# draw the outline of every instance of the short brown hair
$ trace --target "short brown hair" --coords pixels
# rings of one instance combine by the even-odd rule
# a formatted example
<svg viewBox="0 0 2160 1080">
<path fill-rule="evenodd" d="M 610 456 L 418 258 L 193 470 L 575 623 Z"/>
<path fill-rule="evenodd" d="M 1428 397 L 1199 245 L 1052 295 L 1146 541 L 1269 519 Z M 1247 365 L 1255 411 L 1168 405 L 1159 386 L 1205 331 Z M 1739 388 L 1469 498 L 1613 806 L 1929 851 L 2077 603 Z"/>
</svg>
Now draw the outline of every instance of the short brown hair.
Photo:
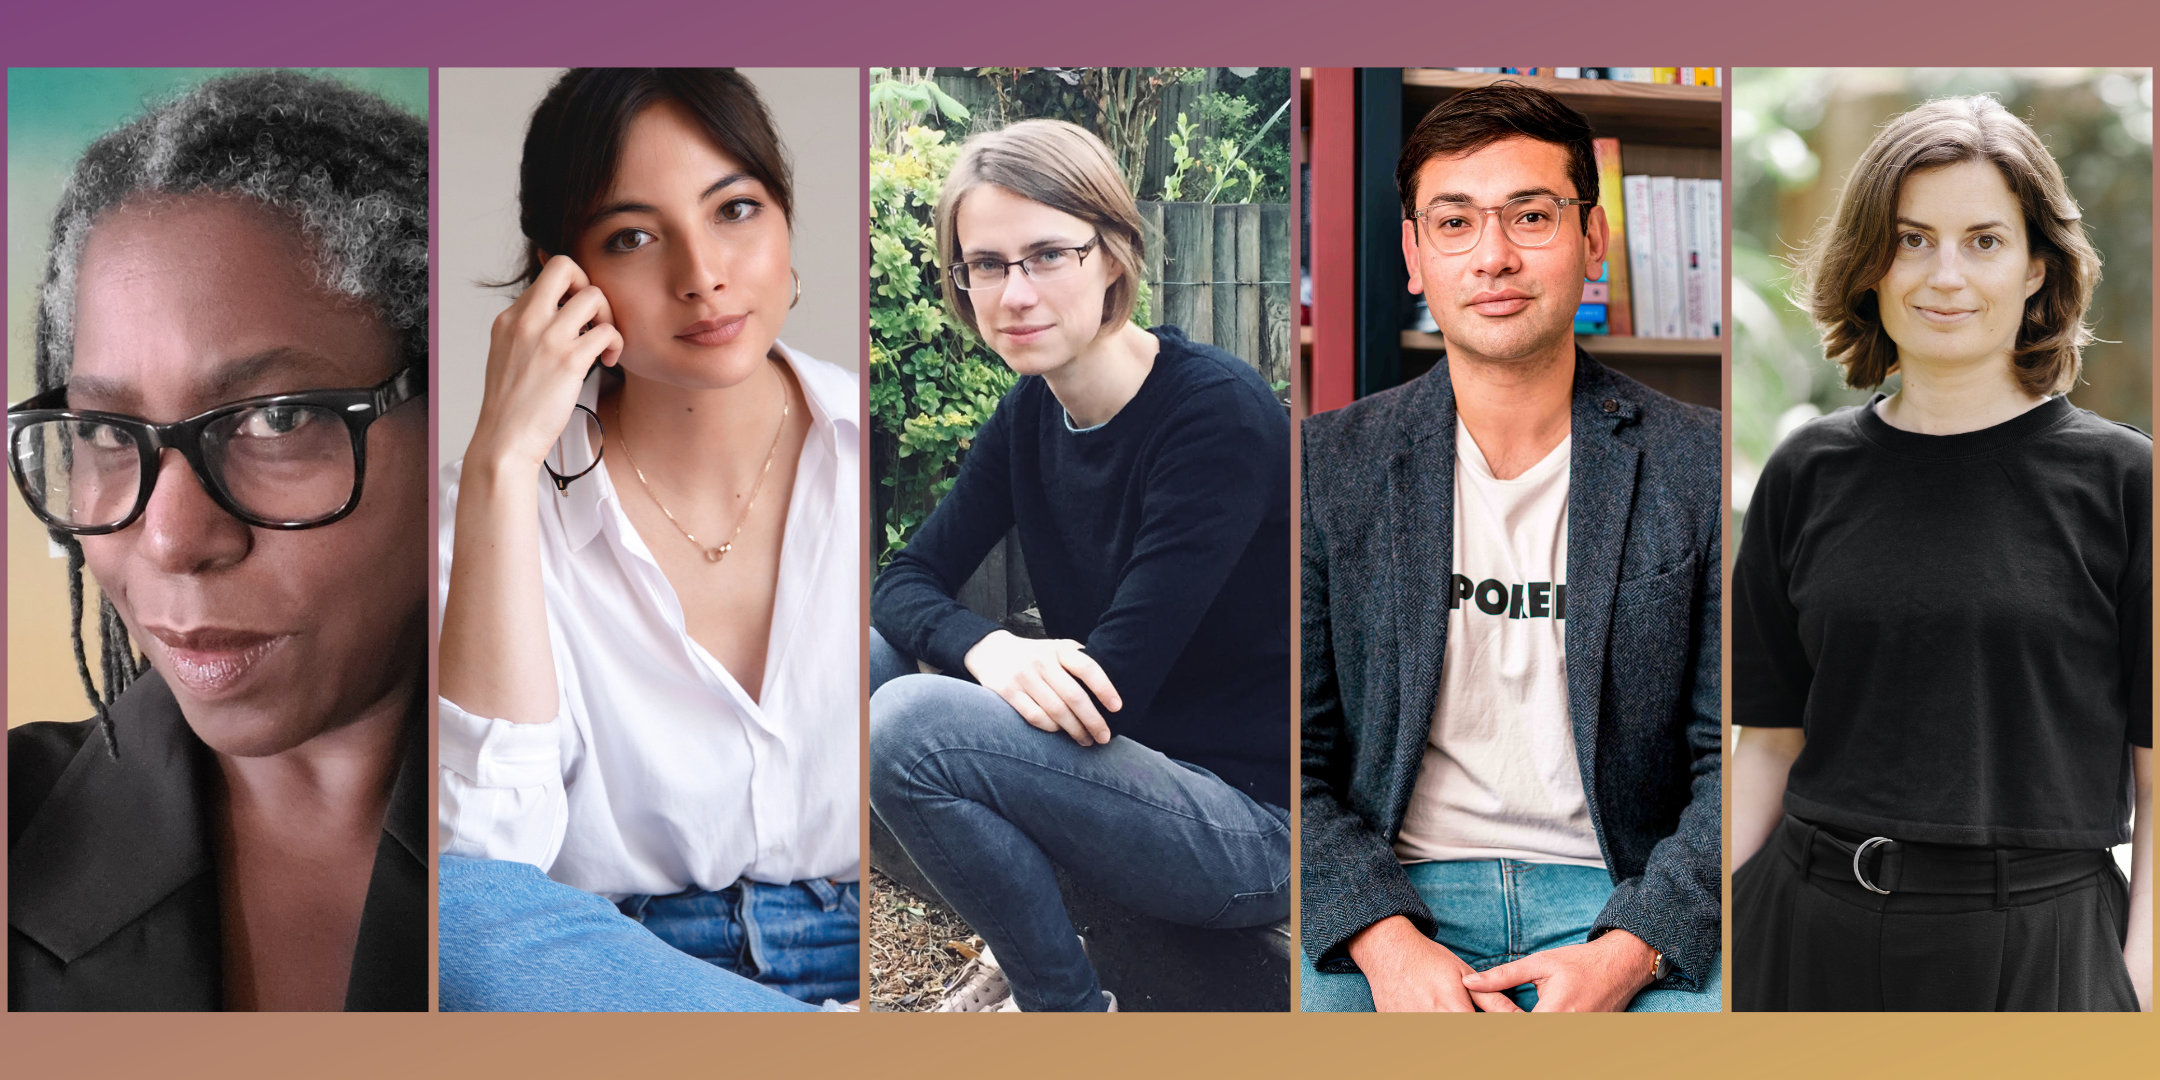
<svg viewBox="0 0 2160 1080">
<path fill-rule="evenodd" d="M 1576 189 L 1575 196 L 1596 205 L 1600 195 L 1592 130 L 1584 116 L 1545 90 L 1505 80 L 1454 94 L 1426 113 L 1406 141 L 1399 157 L 1396 178 L 1405 220 L 1417 212 L 1417 173 L 1432 158 L 1463 156 L 1509 138 L 1527 138 L 1561 146 L 1568 155 L 1568 178 Z M 1587 235 L 1588 205 L 1578 217 L 1583 231 Z"/>
<path fill-rule="evenodd" d="M 1980 159 L 1994 164 L 2021 205 L 2030 255 L 2044 264 L 2044 282 L 2027 301 L 2012 357 L 2016 376 L 2025 391 L 2040 396 L 2067 392 L 2078 378 L 2082 347 L 2094 338 L 2084 319 L 2100 274 L 2100 257 L 2081 229 L 2081 213 L 2059 166 L 2032 128 L 1989 96 L 1936 99 L 1890 120 L 1849 173 L 1834 217 L 1824 222 L 1797 260 L 1795 301 L 1819 326 L 1826 356 L 1843 368 L 1846 385 L 1860 390 L 1878 387 L 1897 367 L 1897 347 L 1883 328 L 1876 289 L 1894 260 L 1897 205 L 1904 180 L 1915 173 Z"/>
<path fill-rule="evenodd" d="M 956 287 L 948 268 L 963 259 L 955 222 L 961 201 L 976 185 L 989 184 L 1089 222 L 1100 234 L 1099 250 L 1123 271 L 1106 289 L 1099 337 L 1130 320 L 1137 301 L 1145 244 L 1136 203 L 1107 147 L 1092 132 L 1066 121 L 1030 119 L 975 135 L 966 142 L 943 185 L 935 211 L 937 252 L 943 296 L 948 308 L 977 335 L 981 333 L 968 293 Z"/>
</svg>

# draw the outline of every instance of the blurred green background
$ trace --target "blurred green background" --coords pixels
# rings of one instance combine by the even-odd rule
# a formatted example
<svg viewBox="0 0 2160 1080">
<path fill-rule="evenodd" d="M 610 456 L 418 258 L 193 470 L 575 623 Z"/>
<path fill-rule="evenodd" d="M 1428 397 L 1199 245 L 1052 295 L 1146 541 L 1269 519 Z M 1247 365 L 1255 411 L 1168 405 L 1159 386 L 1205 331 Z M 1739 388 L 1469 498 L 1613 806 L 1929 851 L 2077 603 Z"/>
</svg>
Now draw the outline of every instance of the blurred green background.
<svg viewBox="0 0 2160 1080">
<path fill-rule="evenodd" d="M 2087 348 L 2073 403 L 2151 432 L 2152 70 L 2148 69 L 1853 69 L 1741 68 L 1733 71 L 1732 319 L 1733 337 L 1734 508 L 1743 513 L 1762 464 L 1783 436 L 1810 417 L 1868 399 L 1868 392 L 1843 389 L 1839 370 L 1824 357 L 1813 325 L 1787 298 L 1791 257 L 1834 208 L 1849 169 L 1889 118 L 1936 97 L 1987 93 L 2032 125 L 2062 167 L 2104 266 L 2089 318 L 2102 342 Z"/>
</svg>

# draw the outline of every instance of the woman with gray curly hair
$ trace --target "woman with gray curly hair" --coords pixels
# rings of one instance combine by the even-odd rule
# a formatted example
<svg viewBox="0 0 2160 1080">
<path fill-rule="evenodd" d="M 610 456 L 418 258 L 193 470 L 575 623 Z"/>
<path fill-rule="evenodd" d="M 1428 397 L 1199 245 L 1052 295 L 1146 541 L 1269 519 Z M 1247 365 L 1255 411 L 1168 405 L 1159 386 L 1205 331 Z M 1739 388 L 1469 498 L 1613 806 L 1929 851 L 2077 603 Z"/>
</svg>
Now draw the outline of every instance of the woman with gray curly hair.
<svg viewBox="0 0 2160 1080">
<path fill-rule="evenodd" d="M 427 408 L 427 222 L 427 134 L 424 120 L 332 80 L 281 71 L 212 78 L 99 139 L 78 160 L 55 215 L 36 325 L 36 396 L 8 410 L 10 466 L 24 500 L 68 554 L 78 671 L 96 716 L 78 723 L 30 723 L 10 731 L 10 1007 L 20 1010 L 424 1010 L 427 1006 Z M 99 586 L 100 691 L 80 631 L 85 567 Z"/>
</svg>

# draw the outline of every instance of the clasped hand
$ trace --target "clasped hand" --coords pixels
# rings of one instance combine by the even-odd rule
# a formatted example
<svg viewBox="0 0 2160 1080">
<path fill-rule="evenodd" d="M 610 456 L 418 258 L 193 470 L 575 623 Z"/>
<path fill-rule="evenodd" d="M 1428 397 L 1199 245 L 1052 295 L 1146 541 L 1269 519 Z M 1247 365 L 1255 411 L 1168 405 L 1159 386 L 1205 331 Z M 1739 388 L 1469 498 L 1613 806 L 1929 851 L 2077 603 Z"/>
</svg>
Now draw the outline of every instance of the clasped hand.
<svg viewBox="0 0 2160 1080">
<path fill-rule="evenodd" d="M 1649 946 L 1627 931 L 1614 929 L 1592 942 L 1546 950 L 1478 973 L 1442 944 L 1424 936 L 1406 917 L 1394 916 L 1362 931 L 1348 944 L 1351 955 L 1367 980 L 1377 1012 L 1523 1012 L 1504 991 L 1527 984 L 1537 986 L 1536 1012 L 1622 1011 L 1648 982 L 1653 956 Z"/>
<path fill-rule="evenodd" d="M 1120 711 L 1123 702 L 1103 669 L 1085 653 L 1082 643 L 1068 639 L 1039 640 L 1022 638 L 1000 629 L 980 640 L 964 657 L 965 666 L 978 683 L 998 694 L 1031 726 L 1047 732 L 1063 732 L 1082 746 L 1106 744 L 1113 736 L 1094 701 L 1110 712 Z"/>
<path fill-rule="evenodd" d="M 572 259 L 559 255 L 550 259 L 532 284 L 493 321 L 481 411 L 468 455 L 537 469 L 567 423 L 592 362 L 615 363 L 624 345 L 606 298 Z"/>
</svg>

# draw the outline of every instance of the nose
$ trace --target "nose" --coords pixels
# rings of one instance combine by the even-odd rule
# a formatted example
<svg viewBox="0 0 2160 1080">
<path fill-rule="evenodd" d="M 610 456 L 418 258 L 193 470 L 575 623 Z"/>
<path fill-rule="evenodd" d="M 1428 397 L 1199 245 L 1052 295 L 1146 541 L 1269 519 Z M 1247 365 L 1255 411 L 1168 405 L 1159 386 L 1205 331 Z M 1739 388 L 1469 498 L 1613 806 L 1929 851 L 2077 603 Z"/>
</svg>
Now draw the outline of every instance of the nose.
<svg viewBox="0 0 2160 1080">
<path fill-rule="evenodd" d="M 1009 267 L 998 300 L 1001 306 L 1013 310 L 1023 310 L 1034 305 L 1040 297 L 1030 276 L 1017 266 Z"/>
<path fill-rule="evenodd" d="M 1963 288 L 1965 284 L 1958 244 L 1941 244 L 1929 264 L 1927 280 L 1929 285 L 1940 291 L 1954 292 Z"/>
<path fill-rule="evenodd" d="M 678 246 L 677 275 L 677 293 L 685 299 L 698 300 L 710 294 L 722 293 L 727 285 L 727 262 L 722 244 L 714 237 L 694 233 L 688 241 Z"/>
<path fill-rule="evenodd" d="M 1474 271 L 1487 276 L 1498 276 L 1521 269 L 1521 251 L 1507 236 L 1498 214 L 1487 213 L 1482 215 L 1480 234 L 1475 247 L 1468 253 Z"/>
<path fill-rule="evenodd" d="M 216 503 L 184 458 L 176 451 L 166 451 L 161 457 L 155 484 L 136 527 L 142 529 L 138 550 L 156 569 L 173 574 L 203 574 L 236 564 L 252 550 L 252 528 L 231 515 Z"/>
</svg>

